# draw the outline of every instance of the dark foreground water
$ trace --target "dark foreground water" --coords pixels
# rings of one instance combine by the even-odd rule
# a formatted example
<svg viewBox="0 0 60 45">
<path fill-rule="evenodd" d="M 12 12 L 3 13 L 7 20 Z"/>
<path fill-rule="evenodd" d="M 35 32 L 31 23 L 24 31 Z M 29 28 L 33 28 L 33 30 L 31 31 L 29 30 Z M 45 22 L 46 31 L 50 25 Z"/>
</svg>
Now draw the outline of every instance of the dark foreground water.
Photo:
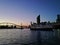
<svg viewBox="0 0 60 45">
<path fill-rule="evenodd" d="M 48 31 L 33 31 L 29 29 L 21 29 L 23 30 L 19 29 L 0 29 L 0 45 L 60 45 L 60 30 Z"/>
</svg>

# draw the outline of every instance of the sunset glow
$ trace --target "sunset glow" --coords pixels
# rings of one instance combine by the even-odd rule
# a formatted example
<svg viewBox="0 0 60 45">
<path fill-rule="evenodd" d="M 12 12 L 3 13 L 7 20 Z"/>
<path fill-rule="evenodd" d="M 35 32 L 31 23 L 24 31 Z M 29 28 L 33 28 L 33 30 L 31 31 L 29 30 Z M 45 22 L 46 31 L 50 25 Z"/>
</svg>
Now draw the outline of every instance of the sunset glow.
<svg viewBox="0 0 60 45">
<path fill-rule="evenodd" d="M 60 1 L 58 0 L 59 1 L 55 0 L 51 0 L 53 1 L 48 0 L 44 1 L 46 0 L 0 0 L 0 23 L 3 22 L 9 22 L 19 25 L 21 25 L 22 22 L 22 25 L 29 25 L 31 21 L 34 22 L 36 22 L 36 18 L 38 14 L 39 15 L 40 13 L 41 17 L 41 21 L 55 21 L 56 19 L 56 15 L 60 13 Z M 58 2 L 58 3 L 57 4 L 57 2 Z"/>
</svg>

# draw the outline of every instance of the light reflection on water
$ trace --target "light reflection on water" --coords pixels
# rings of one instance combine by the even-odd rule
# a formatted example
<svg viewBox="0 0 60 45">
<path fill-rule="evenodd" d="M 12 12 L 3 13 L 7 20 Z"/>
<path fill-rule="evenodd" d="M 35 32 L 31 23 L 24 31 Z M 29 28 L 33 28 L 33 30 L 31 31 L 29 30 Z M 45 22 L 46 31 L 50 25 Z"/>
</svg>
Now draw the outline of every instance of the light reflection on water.
<svg viewBox="0 0 60 45">
<path fill-rule="evenodd" d="M 0 29 L 0 44 L 2 45 L 6 44 L 7 45 L 48 45 L 55 44 L 55 45 L 59 43 L 60 41 L 60 30 L 48 31 L 33 31 L 29 29 L 21 29 L 23 30 L 19 29 Z"/>
</svg>

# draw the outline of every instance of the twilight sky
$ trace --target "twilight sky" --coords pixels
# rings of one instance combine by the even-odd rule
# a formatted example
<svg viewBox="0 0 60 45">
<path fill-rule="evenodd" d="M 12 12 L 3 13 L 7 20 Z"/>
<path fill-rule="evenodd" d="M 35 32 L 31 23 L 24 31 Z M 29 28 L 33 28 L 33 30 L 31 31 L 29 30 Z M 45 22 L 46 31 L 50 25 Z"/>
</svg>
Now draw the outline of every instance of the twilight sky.
<svg viewBox="0 0 60 45">
<path fill-rule="evenodd" d="M 0 0 L 0 22 L 9 22 L 13 23 L 18 24 L 20 25 L 22 21 L 23 25 L 26 25 L 30 24 L 31 20 L 33 22 L 36 22 L 36 17 L 40 14 L 41 17 L 41 21 L 52 21 L 52 22 L 56 20 L 56 15 L 59 14 L 60 14 L 60 0 Z"/>
</svg>

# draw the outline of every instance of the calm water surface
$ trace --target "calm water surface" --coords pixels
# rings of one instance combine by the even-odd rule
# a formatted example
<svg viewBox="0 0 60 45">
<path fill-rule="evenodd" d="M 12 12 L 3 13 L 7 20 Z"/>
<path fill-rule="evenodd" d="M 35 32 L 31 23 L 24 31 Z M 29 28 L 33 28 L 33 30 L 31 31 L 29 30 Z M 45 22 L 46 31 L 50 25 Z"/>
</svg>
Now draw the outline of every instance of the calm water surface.
<svg viewBox="0 0 60 45">
<path fill-rule="evenodd" d="M 60 30 L 48 31 L 33 31 L 29 29 L 21 29 L 23 30 L 19 29 L 0 29 L 0 45 L 49 45 L 53 44 L 54 45 L 58 45 L 59 44 L 60 45 Z"/>
</svg>

